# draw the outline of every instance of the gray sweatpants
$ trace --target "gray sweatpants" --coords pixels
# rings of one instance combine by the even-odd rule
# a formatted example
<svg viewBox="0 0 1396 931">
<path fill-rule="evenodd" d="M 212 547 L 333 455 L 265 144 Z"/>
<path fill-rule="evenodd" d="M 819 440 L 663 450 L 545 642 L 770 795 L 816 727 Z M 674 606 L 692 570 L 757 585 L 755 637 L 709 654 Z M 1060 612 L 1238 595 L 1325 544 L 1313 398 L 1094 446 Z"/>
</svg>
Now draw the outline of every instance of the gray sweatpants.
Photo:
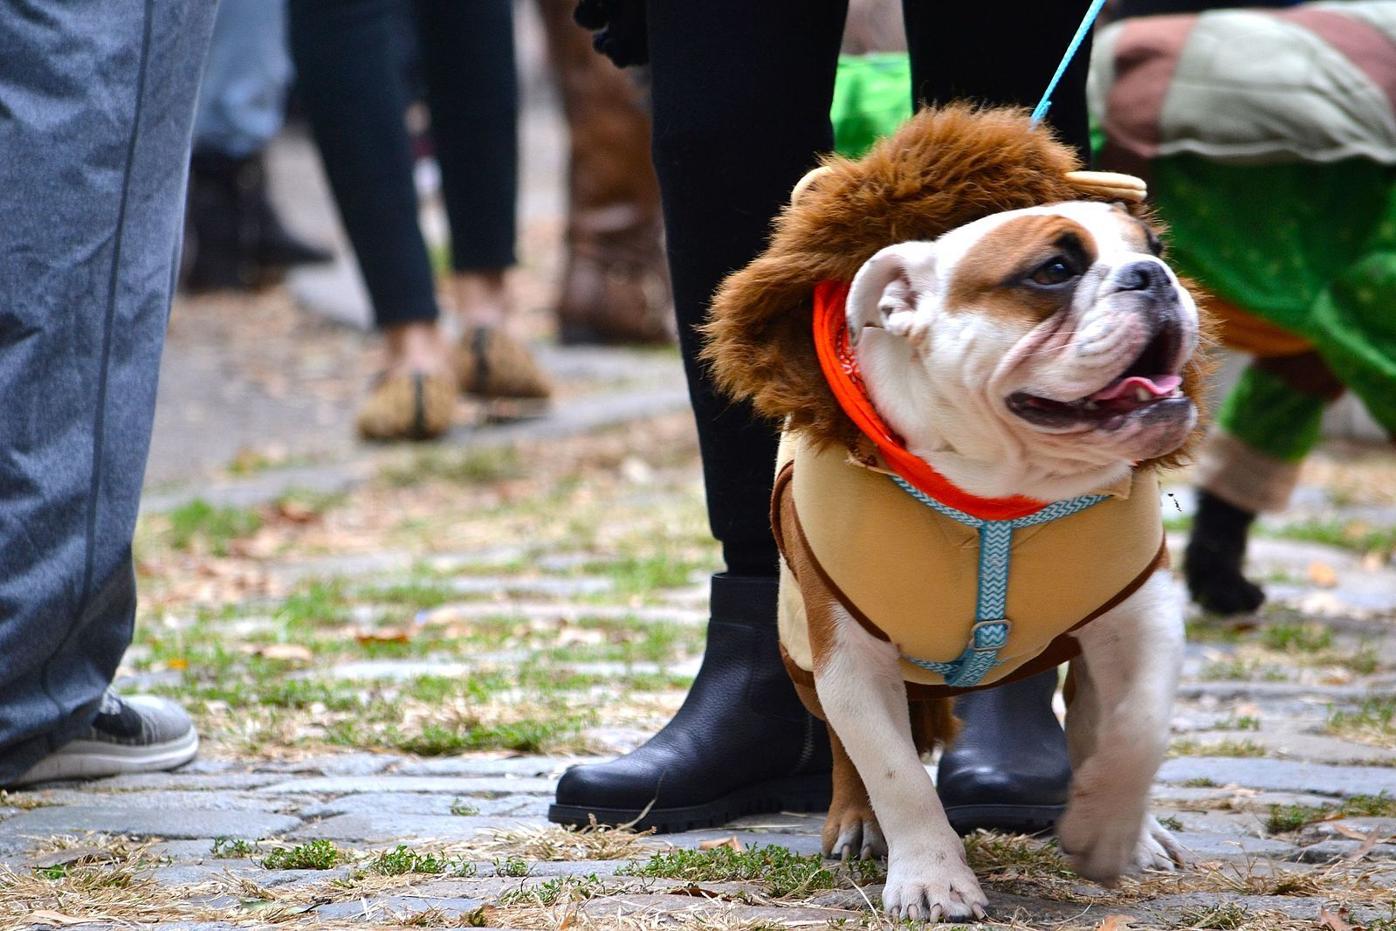
<svg viewBox="0 0 1396 931">
<path fill-rule="evenodd" d="M 150 437 L 159 361 L 176 272 L 194 101 L 217 0 L 8 0 L 0 20 L 0 785 L 18 775 L 89 722 L 131 637 L 135 605 L 131 542 Z"/>
</svg>

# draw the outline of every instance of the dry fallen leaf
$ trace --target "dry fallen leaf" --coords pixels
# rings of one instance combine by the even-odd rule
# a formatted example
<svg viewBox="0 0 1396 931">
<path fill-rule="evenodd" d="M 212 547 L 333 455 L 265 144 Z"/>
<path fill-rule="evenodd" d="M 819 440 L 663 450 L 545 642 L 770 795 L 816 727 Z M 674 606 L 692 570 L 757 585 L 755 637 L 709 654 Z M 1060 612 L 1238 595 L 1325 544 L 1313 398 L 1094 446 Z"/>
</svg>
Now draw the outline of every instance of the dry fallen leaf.
<svg viewBox="0 0 1396 931">
<path fill-rule="evenodd" d="M 1336 570 L 1330 565 L 1321 561 L 1313 561 L 1308 564 L 1307 573 L 1308 577 L 1311 582 L 1321 588 L 1332 588 L 1338 585 L 1338 576 Z"/>
<path fill-rule="evenodd" d="M 35 858 L 30 865 L 37 869 L 49 868 L 56 866 L 67 866 L 82 863 L 101 863 L 110 862 L 115 859 L 111 851 L 101 847 L 86 845 L 64 848 Z"/>
<path fill-rule="evenodd" d="M 1351 861 L 1359 860 L 1366 856 L 1377 844 L 1386 840 L 1379 829 L 1374 829 L 1370 832 L 1365 833 L 1357 830 L 1347 825 L 1335 824 L 1334 828 L 1336 832 L 1348 838 L 1361 841 L 1358 847 L 1345 857 Z"/>
<path fill-rule="evenodd" d="M 370 629 L 356 629 L 353 633 L 354 638 L 359 644 L 374 643 L 408 643 L 411 639 L 411 632 L 405 628 L 399 627 L 381 627 Z"/>
<path fill-rule="evenodd" d="M 1386 560 L 1381 552 L 1376 551 L 1372 551 L 1363 555 L 1360 565 L 1363 570 L 1367 572 L 1377 572 L 1384 568 Z"/>
<path fill-rule="evenodd" d="M 314 658 L 310 649 L 300 644 L 281 643 L 254 646 L 251 652 L 255 655 L 267 659 L 309 663 Z"/>
<path fill-rule="evenodd" d="M 45 924 L 63 926 L 78 925 L 107 920 L 118 920 L 109 916 L 101 915 L 95 915 L 83 917 L 76 917 L 49 910 L 39 910 L 32 912 L 28 915 L 28 920 L 36 924 Z"/>
<path fill-rule="evenodd" d="M 1341 907 L 1335 912 L 1331 912 L 1325 907 L 1321 907 L 1318 916 L 1319 925 L 1331 931 L 1354 931 L 1353 926 L 1346 920 L 1348 913 L 1347 908 Z"/>
<path fill-rule="evenodd" d="M 1095 931 L 1127 931 L 1131 926 L 1132 916 L 1121 914 L 1112 914 L 1105 917 L 1096 927 Z"/>
<path fill-rule="evenodd" d="M 740 852 L 745 850 L 744 846 L 736 836 L 733 835 L 726 838 L 705 840 L 700 842 L 698 846 L 698 850 L 710 850 L 722 848 L 728 848 Z"/>
</svg>

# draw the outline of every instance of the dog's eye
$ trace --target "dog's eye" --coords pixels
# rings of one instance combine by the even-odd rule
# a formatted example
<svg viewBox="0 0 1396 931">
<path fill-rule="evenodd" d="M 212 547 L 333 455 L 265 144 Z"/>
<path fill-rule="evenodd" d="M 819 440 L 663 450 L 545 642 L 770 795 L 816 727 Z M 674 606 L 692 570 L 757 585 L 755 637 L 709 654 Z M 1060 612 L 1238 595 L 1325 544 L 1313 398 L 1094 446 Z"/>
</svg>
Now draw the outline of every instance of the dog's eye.
<svg viewBox="0 0 1396 931">
<path fill-rule="evenodd" d="M 1063 257 L 1058 256 L 1051 259 L 1041 265 L 1030 274 L 1029 280 L 1037 284 L 1047 286 L 1062 284 L 1076 277 L 1076 272 Z"/>
</svg>

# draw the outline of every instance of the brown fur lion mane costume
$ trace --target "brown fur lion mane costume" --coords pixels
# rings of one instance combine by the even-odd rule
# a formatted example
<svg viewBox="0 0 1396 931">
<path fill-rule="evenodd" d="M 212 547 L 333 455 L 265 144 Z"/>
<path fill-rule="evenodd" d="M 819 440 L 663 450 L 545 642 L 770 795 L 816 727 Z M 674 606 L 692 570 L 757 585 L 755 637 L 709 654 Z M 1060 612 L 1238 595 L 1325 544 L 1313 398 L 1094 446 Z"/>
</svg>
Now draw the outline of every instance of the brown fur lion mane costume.
<svg viewBox="0 0 1396 931">
<path fill-rule="evenodd" d="M 854 450 L 864 445 L 860 433 L 840 407 L 823 376 L 814 348 L 812 295 L 816 283 L 825 280 L 850 282 L 863 264 L 883 247 L 904 241 L 936 239 L 948 231 L 994 213 L 1071 200 L 1112 200 L 1073 182 L 1067 175 L 1082 168 L 1077 155 L 1044 128 L 1031 129 L 1026 110 L 955 104 L 921 111 L 859 159 L 826 156 L 821 173 L 777 216 L 767 249 L 746 267 L 728 276 L 717 292 L 703 333 L 709 339 L 701 357 L 710 365 L 719 388 L 731 398 L 750 400 L 756 412 L 822 444 L 841 443 Z M 1200 407 L 1205 352 L 1197 352 L 1184 373 L 1184 389 Z M 1158 461 L 1167 466 L 1183 459 L 1201 427 L 1183 448 Z M 1146 208 L 1129 203 L 1131 213 L 1153 222 Z"/>
</svg>

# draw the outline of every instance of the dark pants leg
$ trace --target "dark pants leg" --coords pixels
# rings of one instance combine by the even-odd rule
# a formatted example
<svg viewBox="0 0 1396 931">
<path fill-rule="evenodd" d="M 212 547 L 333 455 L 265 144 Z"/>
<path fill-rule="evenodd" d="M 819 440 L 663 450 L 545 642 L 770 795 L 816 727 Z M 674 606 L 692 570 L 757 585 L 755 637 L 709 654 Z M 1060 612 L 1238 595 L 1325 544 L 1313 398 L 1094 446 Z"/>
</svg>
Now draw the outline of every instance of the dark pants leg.
<svg viewBox="0 0 1396 931">
<path fill-rule="evenodd" d="M 453 268 L 458 271 L 498 270 L 514 264 L 518 158 L 517 127 L 518 98 L 511 0 L 416 0 L 422 61 L 426 79 L 436 153 L 441 168 L 443 193 L 450 228 Z"/>
<path fill-rule="evenodd" d="M 403 22 L 398 0 L 290 0 L 290 34 L 299 87 L 345 228 L 349 234 L 371 298 L 378 327 L 438 317 L 431 263 L 419 224 L 411 142 L 403 118 L 409 98 L 400 51 Z M 513 263 L 516 186 L 516 98 L 511 11 L 508 0 L 417 0 L 413 16 L 424 67 L 453 241 L 454 264 L 458 269 L 501 268 Z"/>
<path fill-rule="evenodd" d="M 176 270 L 194 103 L 215 9 L 212 2 L 172 4 L 143 0 L 33 0 L 7 8 L 0 25 L 0 228 L 0 480 L 0 785 L 17 776 L 88 725 L 130 639 L 135 606 L 131 543 L 153 416 L 159 361 Z"/>
<path fill-rule="evenodd" d="M 379 327 L 412 321 L 435 320 L 438 314 L 431 263 L 419 225 L 411 143 L 403 118 L 409 97 L 399 53 L 402 23 L 398 0 L 290 0 L 289 31 L 299 93 L 313 131 L 342 220 L 355 251 Z"/>
<path fill-rule="evenodd" d="M 1087 0 L 1070 0 L 1066 2 L 954 3 L 904 0 L 903 8 L 912 68 L 913 102 L 918 105 L 970 99 L 997 105 L 1020 105 L 1030 109 L 1036 105 L 1088 6 Z M 1091 50 L 1089 40 L 1080 48 L 1055 92 L 1047 119 L 1065 143 L 1077 148 L 1086 164 L 1090 161 L 1088 117 L 1084 90 Z"/>
<path fill-rule="evenodd" d="M 774 576 L 778 560 L 769 525 L 769 505 L 777 435 L 772 425 L 754 419 L 748 406 L 719 396 L 696 356 L 701 347 L 694 328 L 706 318 L 710 297 L 724 276 L 748 263 L 763 247 L 772 219 L 796 182 L 833 143 L 829 112 L 845 4 L 839 0 L 717 0 L 699 3 L 651 3 L 648 15 L 654 121 L 653 154 L 662 192 L 668 249 L 679 334 L 699 436 L 711 530 L 720 543 L 729 574 Z"/>
</svg>

